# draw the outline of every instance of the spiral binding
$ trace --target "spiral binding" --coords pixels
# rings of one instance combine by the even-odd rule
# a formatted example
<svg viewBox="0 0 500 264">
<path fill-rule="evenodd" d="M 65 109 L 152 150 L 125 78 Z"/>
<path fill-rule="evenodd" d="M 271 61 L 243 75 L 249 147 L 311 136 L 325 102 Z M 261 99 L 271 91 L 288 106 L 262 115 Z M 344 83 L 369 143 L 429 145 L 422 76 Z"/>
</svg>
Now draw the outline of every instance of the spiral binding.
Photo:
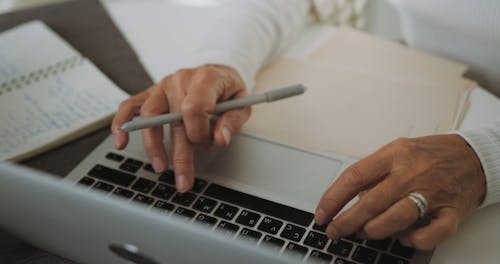
<svg viewBox="0 0 500 264">
<path fill-rule="evenodd" d="M 74 68 L 81 65 L 84 61 L 84 57 L 80 56 L 74 56 L 45 67 L 25 74 L 15 78 L 1 82 L 0 85 L 0 96 L 32 84 L 41 80 L 46 79 L 52 76 L 57 75 L 66 71 Z"/>
</svg>

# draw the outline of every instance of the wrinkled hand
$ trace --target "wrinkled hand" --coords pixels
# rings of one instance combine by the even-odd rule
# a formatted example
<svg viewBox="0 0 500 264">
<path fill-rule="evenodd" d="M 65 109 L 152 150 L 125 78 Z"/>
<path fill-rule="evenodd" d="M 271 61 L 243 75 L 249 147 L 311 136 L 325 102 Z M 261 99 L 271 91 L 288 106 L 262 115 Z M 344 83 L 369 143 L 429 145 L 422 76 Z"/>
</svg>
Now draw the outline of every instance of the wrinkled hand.
<svg viewBox="0 0 500 264">
<path fill-rule="evenodd" d="M 123 149 L 128 143 L 128 134 L 120 129 L 123 124 L 131 120 L 134 116 L 149 117 L 172 112 L 182 112 L 183 122 L 171 124 L 172 159 L 177 189 L 183 193 L 192 187 L 194 179 L 193 152 L 193 143 L 200 143 L 205 144 L 214 143 L 220 147 L 228 144 L 232 136 L 239 132 L 242 125 L 250 117 L 250 107 L 229 111 L 221 115 L 217 120 L 212 134 L 209 113 L 213 111 L 217 102 L 235 98 L 240 98 L 247 95 L 247 91 L 243 82 L 238 73 L 231 68 L 218 65 L 206 65 L 197 68 L 180 70 L 166 77 L 160 82 L 140 93 L 129 98 L 121 103 L 112 123 L 112 132 L 115 137 L 115 145 L 117 149 Z M 156 172 L 164 172 L 169 166 L 166 151 L 163 142 L 163 126 L 142 129 L 142 138 L 145 150 Z"/>
<path fill-rule="evenodd" d="M 430 250 L 453 234 L 461 220 L 480 204 L 484 198 L 486 190 L 486 179 L 479 160 L 476 154 L 459 135 L 437 135 L 410 139 L 399 139 L 385 146 L 346 169 L 324 194 L 317 207 L 315 218 L 318 224 L 328 224 L 327 233 L 330 238 L 337 239 L 356 232 L 366 239 L 381 239 L 394 234 L 399 235 L 401 243 L 423 250 Z M 406 196 L 412 192 L 419 192 L 428 200 L 429 204 L 426 216 L 431 220 L 427 225 L 418 227 L 414 225 L 419 218 L 418 207 Z M 338 214 L 344 205 L 360 193 L 360 199 L 350 208 Z"/>
</svg>

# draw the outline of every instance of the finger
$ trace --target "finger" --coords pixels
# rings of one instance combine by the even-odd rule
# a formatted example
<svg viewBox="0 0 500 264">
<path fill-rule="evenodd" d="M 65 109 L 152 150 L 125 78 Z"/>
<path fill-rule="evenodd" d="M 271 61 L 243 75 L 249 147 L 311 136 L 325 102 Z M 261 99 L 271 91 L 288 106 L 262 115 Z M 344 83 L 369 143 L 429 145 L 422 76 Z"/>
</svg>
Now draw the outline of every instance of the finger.
<svg viewBox="0 0 500 264">
<path fill-rule="evenodd" d="M 172 155 L 172 160 L 175 173 L 176 188 L 180 192 L 186 192 L 192 187 L 194 180 L 193 150 L 193 146 L 188 140 L 183 123 L 173 123 L 170 125 L 171 133 Z M 171 78 L 166 80 L 170 87 L 166 90 L 168 94 L 167 98 L 169 107 L 172 112 L 179 112 L 181 109 L 181 105 L 185 95 L 182 87 L 183 83 L 182 79 Z"/>
<path fill-rule="evenodd" d="M 185 132 L 184 127 L 182 123 L 172 123 L 171 126 L 172 157 L 172 160 L 175 173 L 175 177 L 176 187 L 179 192 L 184 192 L 188 191 L 192 187 L 194 180 L 193 150 L 193 146 L 189 141 Z"/>
<path fill-rule="evenodd" d="M 382 239 L 398 232 L 405 230 L 414 224 L 418 220 L 419 212 L 414 202 L 407 197 L 397 202 L 384 212 L 373 219 L 366 223 L 363 229 L 363 236 L 367 239 Z"/>
<path fill-rule="evenodd" d="M 184 121 L 184 125 L 188 139 L 193 143 L 207 143 L 211 141 L 210 117 L 209 113 L 213 112 L 217 101 L 218 101 L 219 95 L 214 86 L 217 84 L 208 82 L 210 83 L 196 84 L 197 83 L 190 85 L 194 88 L 189 89 L 182 103 L 181 109 Z"/>
<path fill-rule="evenodd" d="M 203 67 L 194 74 L 192 85 L 186 87 L 187 91 L 182 106 L 182 110 L 185 128 L 189 140 L 193 143 L 206 143 L 211 141 L 210 117 L 209 113 L 213 112 L 218 101 L 223 101 L 232 98 L 240 98 L 246 96 L 246 90 L 243 85 L 238 83 L 235 79 L 238 79 L 229 74 L 230 70 L 226 68 L 214 67 Z"/>
<path fill-rule="evenodd" d="M 323 195 L 318 204 L 315 215 L 315 220 L 317 224 L 322 225 L 327 223 L 342 209 L 344 205 L 357 195 L 361 191 L 365 190 L 369 186 L 371 186 L 382 178 L 390 171 L 392 163 L 391 157 L 385 151 L 379 150 L 347 168 L 327 190 Z"/>
<path fill-rule="evenodd" d="M 367 222 L 380 214 L 392 205 L 398 200 L 401 199 L 400 189 L 398 188 L 394 178 L 386 178 L 370 190 L 350 208 L 338 215 L 327 227 L 327 235 L 333 239 L 337 239 L 351 234 L 361 229 Z"/>
<path fill-rule="evenodd" d="M 408 246 L 413 247 L 420 250 L 430 250 L 434 249 L 437 245 L 443 242 L 450 237 L 456 232 L 459 222 L 459 217 L 455 210 L 450 208 L 444 208 L 439 210 L 437 216 L 427 225 L 410 232 L 400 238 L 401 243 Z"/>
<path fill-rule="evenodd" d="M 163 130 L 163 126 L 158 126 L 156 127 L 142 129 L 141 134 L 145 151 L 152 163 L 154 169 L 157 173 L 165 171 L 168 167 L 168 160 L 164 144 L 163 143 L 164 135 Z M 162 90 L 158 87 L 152 90 L 150 97 L 144 102 L 141 108 L 140 113 L 142 117 L 147 117 L 156 116 L 168 112 L 168 103 Z"/>
<path fill-rule="evenodd" d="M 121 130 L 121 126 L 125 123 L 131 120 L 134 116 L 139 114 L 140 108 L 144 101 L 148 98 L 149 94 L 149 89 L 129 98 L 121 103 L 115 116 L 113 119 L 111 127 L 112 134 L 115 136 L 114 142 L 117 149 L 123 149 L 128 143 L 128 133 Z"/>
<path fill-rule="evenodd" d="M 223 146 L 229 144 L 230 141 L 233 135 L 239 133 L 243 125 L 249 118 L 251 114 L 251 107 L 246 107 L 240 109 L 229 111 L 221 115 L 218 119 L 215 126 L 214 133 L 214 141 L 216 145 Z M 241 98 L 247 96 L 247 91 L 242 89 L 234 98 Z"/>
</svg>

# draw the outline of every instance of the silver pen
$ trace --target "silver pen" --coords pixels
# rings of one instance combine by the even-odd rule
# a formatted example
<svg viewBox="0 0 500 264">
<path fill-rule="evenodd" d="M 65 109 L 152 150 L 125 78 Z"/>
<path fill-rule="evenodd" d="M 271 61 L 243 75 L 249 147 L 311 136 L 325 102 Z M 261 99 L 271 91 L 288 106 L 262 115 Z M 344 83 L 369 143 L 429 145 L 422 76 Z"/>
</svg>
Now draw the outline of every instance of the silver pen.
<svg viewBox="0 0 500 264">
<path fill-rule="evenodd" d="M 260 94 L 251 95 L 243 98 L 225 101 L 216 105 L 214 111 L 210 114 L 219 114 L 231 110 L 266 102 L 271 102 L 294 96 L 303 94 L 307 88 L 301 84 L 295 84 Z M 178 112 L 170 113 L 147 118 L 137 118 L 122 125 L 121 130 L 128 132 L 140 129 L 158 126 L 174 122 L 182 121 L 182 115 L 179 111 Z"/>
</svg>

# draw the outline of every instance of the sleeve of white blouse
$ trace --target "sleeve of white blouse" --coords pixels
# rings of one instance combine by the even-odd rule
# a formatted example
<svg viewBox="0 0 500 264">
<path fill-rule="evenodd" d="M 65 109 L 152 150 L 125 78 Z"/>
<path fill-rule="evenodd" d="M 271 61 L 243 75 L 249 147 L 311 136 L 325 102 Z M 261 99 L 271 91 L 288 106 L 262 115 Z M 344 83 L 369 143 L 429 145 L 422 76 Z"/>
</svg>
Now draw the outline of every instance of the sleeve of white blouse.
<svg viewBox="0 0 500 264">
<path fill-rule="evenodd" d="M 209 63 L 226 65 L 235 69 L 239 72 L 248 88 L 252 89 L 254 85 L 254 78 L 259 69 L 280 53 L 283 49 L 304 26 L 308 17 L 310 2 L 302 0 L 221 0 L 220 5 L 214 12 L 213 21 L 207 21 L 202 27 L 206 28 L 206 35 L 201 37 L 201 42 L 198 50 L 192 54 L 185 65 L 196 66 Z"/>
<path fill-rule="evenodd" d="M 481 206 L 484 207 L 500 202 L 500 120 L 480 128 L 457 131 L 457 133 L 463 137 L 475 151 L 480 160 L 486 177 L 487 185 L 486 197 Z"/>
</svg>

